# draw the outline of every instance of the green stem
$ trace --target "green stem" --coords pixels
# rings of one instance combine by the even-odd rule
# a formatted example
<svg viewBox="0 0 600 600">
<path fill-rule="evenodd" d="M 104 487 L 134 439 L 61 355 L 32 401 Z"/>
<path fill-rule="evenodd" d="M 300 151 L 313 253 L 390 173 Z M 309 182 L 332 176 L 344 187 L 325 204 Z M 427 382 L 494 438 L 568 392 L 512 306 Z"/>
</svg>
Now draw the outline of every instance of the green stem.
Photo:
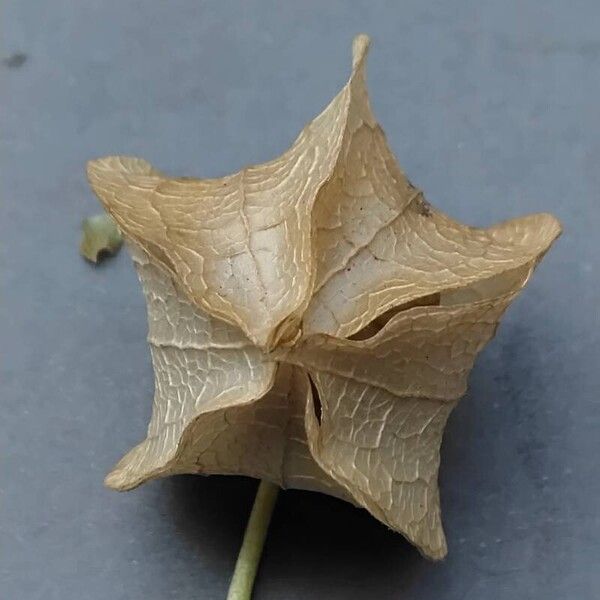
<svg viewBox="0 0 600 600">
<path fill-rule="evenodd" d="M 250 600 L 253 586 L 272 514 L 279 490 L 278 486 L 262 479 L 258 488 L 252 509 L 246 528 L 243 540 L 227 596 L 227 600 Z"/>
</svg>

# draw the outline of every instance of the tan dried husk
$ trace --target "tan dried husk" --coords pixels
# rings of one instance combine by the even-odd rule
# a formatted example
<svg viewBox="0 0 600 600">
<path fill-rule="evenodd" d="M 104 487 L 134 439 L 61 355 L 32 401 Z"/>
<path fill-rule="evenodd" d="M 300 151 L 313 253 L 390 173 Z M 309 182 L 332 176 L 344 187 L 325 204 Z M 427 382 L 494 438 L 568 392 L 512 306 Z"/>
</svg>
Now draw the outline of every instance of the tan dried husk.
<svg viewBox="0 0 600 600">
<path fill-rule="evenodd" d="M 126 236 L 148 303 L 149 339 L 155 374 L 155 399 L 147 438 L 127 454 L 107 477 L 108 486 L 125 491 L 153 478 L 179 473 L 242 474 L 273 481 L 282 486 L 325 492 L 362 506 L 383 523 L 406 536 L 427 558 L 440 559 L 447 553 L 441 521 L 437 480 L 441 439 L 448 415 L 466 390 L 466 380 L 477 354 L 491 338 L 504 311 L 526 283 L 538 261 L 560 233 L 560 224 L 549 214 L 535 214 L 481 230 L 459 224 L 430 206 L 401 171 L 369 106 L 364 76 L 368 37 L 359 35 L 354 42 L 351 78 L 325 110 L 306 126 L 289 150 L 276 159 L 220 179 L 168 178 L 139 158 L 109 157 L 88 163 L 90 185 Z"/>
</svg>

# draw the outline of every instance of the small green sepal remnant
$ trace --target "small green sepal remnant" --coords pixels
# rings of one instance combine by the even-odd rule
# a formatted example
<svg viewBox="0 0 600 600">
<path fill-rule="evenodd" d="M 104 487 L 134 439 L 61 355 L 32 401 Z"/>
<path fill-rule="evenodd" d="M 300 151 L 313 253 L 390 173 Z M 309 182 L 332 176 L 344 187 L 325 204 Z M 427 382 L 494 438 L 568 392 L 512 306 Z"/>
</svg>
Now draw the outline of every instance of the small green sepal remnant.
<svg viewBox="0 0 600 600">
<path fill-rule="evenodd" d="M 121 234 L 112 218 L 107 213 L 102 213 L 86 218 L 82 224 L 82 236 L 80 244 L 80 254 L 90 262 L 97 263 L 109 255 L 114 255 L 120 248 L 122 244 L 122 238 Z"/>
</svg>

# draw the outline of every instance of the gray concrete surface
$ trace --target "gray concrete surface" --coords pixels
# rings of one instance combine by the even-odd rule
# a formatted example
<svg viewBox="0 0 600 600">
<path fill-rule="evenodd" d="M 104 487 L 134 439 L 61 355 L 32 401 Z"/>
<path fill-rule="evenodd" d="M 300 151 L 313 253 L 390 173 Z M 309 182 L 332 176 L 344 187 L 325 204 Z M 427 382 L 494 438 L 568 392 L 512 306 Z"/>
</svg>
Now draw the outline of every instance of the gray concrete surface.
<svg viewBox="0 0 600 600">
<path fill-rule="evenodd" d="M 125 495 L 103 489 L 103 474 L 143 434 L 150 410 L 152 388 L 143 299 L 126 252 L 94 269 L 77 255 L 80 219 L 99 209 L 83 177 L 85 160 L 109 153 L 138 154 L 165 170 L 187 175 L 218 176 L 281 153 L 302 126 L 327 103 L 348 75 L 351 36 L 363 30 L 374 38 L 368 73 L 374 108 L 404 168 L 432 202 L 456 217 L 478 225 L 534 211 L 551 210 L 563 220 L 565 231 L 475 367 L 468 394 L 450 420 L 444 441 L 441 490 L 450 555 L 444 563 L 432 564 L 365 513 L 325 496 L 293 491 L 280 496 L 256 587 L 255 599 L 445 600 L 592 599 L 600 597 L 599 444 L 600 353 L 598 252 L 600 165 L 600 6 L 597 1 L 489 1 L 317 2 L 81 1 L 23 2 L 7 0 L 2 7 L 2 61 L 0 65 L 1 231 L 0 597 L 7 600 L 109 600 L 223 599 L 256 483 L 242 478 L 178 478 L 152 483 Z"/>
</svg>

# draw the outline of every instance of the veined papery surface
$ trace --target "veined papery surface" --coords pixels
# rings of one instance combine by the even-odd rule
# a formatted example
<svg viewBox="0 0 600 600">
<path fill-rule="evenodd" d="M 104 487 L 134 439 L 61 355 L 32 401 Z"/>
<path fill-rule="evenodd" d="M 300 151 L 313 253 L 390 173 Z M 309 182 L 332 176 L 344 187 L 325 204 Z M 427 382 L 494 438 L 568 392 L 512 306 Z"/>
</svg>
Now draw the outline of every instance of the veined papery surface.
<svg viewBox="0 0 600 600">
<path fill-rule="evenodd" d="M 549 214 L 530 215 L 484 229 L 459 224 L 432 207 L 402 173 L 370 108 L 364 77 L 369 38 L 361 34 L 354 40 L 352 70 L 348 82 L 321 114 L 305 127 L 289 150 L 274 160 L 219 179 L 168 178 L 142 159 L 117 156 L 90 161 L 87 172 L 93 189 L 126 238 L 146 296 L 155 387 L 153 412 L 146 439 L 124 456 L 107 478 L 107 485 L 124 491 L 153 478 L 181 473 L 242 474 L 270 480 L 282 486 L 326 492 L 357 504 L 411 541 L 427 557 L 440 560 L 446 553 L 437 482 L 441 440 L 448 415 L 466 390 L 467 378 L 478 352 L 490 340 L 505 309 L 525 285 L 536 265 L 560 233 L 559 222 Z"/>
</svg>

